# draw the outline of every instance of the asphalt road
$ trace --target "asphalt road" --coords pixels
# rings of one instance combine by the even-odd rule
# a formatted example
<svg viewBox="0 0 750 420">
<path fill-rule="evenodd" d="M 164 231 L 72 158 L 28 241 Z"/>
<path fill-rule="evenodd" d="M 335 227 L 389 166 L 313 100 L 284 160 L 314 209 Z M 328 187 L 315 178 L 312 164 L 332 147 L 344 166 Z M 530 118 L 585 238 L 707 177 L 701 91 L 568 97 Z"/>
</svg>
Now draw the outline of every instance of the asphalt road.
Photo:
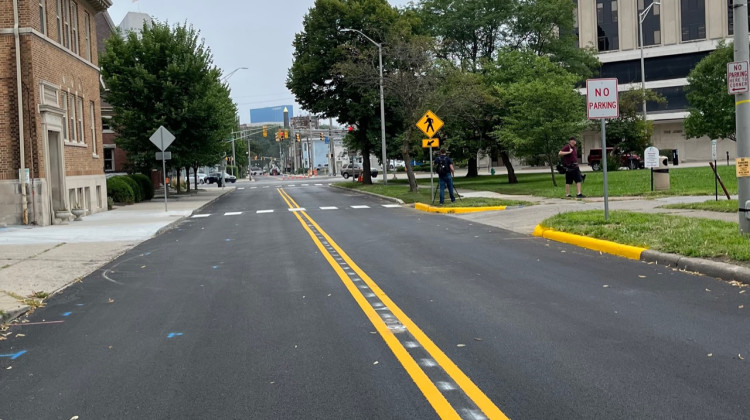
<svg viewBox="0 0 750 420">
<path fill-rule="evenodd" d="M 257 183 L 237 182 L 239 188 L 163 235 L 146 242 L 64 292 L 27 317 L 28 323 L 11 327 L 6 340 L 0 342 L 0 419 L 188 418 L 403 419 L 449 418 L 578 419 L 626 418 L 739 419 L 750 413 L 749 385 L 750 325 L 748 294 L 725 282 L 563 245 L 448 216 L 423 213 L 384 200 L 306 181 L 284 182 L 262 177 Z"/>
</svg>

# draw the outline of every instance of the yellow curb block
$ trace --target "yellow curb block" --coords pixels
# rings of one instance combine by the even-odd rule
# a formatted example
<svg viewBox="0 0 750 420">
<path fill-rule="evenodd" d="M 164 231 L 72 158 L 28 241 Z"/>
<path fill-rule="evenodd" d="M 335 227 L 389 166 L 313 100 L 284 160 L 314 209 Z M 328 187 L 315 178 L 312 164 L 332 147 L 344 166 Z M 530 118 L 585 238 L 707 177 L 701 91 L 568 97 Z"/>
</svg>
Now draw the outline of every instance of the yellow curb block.
<svg viewBox="0 0 750 420">
<path fill-rule="evenodd" d="M 543 227 L 537 224 L 532 235 L 556 241 L 570 244 L 627 258 L 636 260 L 640 260 L 641 253 L 647 249 L 628 245 L 624 245 L 609 241 L 598 239 L 557 231 L 553 229 Z"/>
<path fill-rule="evenodd" d="M 415 209 L 428 212 L 448 214 L 469 213 L 485 211 L 505 210 L 507 206 L 498 206 L 476 207 L 436 207 L 421 203 L 415 203 Z"/>
</svg>

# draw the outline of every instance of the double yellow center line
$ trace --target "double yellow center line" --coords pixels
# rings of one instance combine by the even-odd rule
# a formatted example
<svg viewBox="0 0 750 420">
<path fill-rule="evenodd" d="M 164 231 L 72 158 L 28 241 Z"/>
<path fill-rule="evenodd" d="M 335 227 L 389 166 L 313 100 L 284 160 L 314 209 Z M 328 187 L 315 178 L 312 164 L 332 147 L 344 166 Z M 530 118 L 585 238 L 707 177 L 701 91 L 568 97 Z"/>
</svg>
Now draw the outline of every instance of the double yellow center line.
<svg viewBox="0 0 750 420">
<path fill-rule="evenodd" d="M 445 419 L 481 418 L 500 419 L 508 418 L 427 336 L 332 239 L 294 200 L 287 192 L 280 188 L 277 191 L 314 242 L 375 328 L 439 416 Z"/>
</svg>

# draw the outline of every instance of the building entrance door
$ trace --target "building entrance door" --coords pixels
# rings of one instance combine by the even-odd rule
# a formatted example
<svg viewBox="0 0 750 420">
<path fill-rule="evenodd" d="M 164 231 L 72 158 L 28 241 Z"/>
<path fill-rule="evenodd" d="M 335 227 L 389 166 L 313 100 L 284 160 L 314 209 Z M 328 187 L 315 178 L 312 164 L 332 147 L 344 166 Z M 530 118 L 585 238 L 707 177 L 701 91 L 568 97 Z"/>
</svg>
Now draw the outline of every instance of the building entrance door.
<svg viewBox="0 0 750 420">
<path fill-rule="evenodd" d="M 64 177 L 62 161 L 63 153 L 62 143 L 60 139 L 60 132 L 56 131 L 48 131 L 48 164 L 49 172 L 47 175 L 47 181 L 50 193 L 51 215 L 53 222 L 55 217 L 55 211 L 67 209 L 64 197 L 64 186 L 63 181 Z"/>
</svg>

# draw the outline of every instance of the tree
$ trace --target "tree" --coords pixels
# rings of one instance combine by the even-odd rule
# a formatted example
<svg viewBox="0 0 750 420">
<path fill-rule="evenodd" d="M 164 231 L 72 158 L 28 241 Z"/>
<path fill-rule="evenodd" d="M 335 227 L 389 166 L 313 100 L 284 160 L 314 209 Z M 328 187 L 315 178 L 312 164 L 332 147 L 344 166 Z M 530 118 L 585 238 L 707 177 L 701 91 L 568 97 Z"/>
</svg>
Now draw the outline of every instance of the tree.
<svg viewBox="0 0 750 420">
<path fill-rule="evenodd" d="M 728 63 L 733 61 L 733 43 L 726 44 L 721 42 L 716 50 L 700 61 L 687 77 L 688 84 L 685 89 L 689 104 L 688 108 L 689 114 L 684 123 L 686 137 L 691 138 L 697 138 L 707 136 L 712 139 L 728 138 L 736 142 L 735 97 L 727 93 L 726 67 Z"/>
<path fill-rule="evenodd" d="M 662 103 L 666 102 L 665 98 L 651 90 L 643 91 L 639 88 L 634 88 L 619 94 L 619 118 L 608 120 L 606 129 L 607 139 L 607 144 L 615 149 L 617 153 L 640 151 L 651 145 L 651 137 L 653 133 L 653 122 L 643 120 L 642 107 L 644 99 L 648 102 Z M 591 126 L 599 130 L 600 125 L 596 123 Z"/>
<path fill-rule="evenodd" d="M 399 19 L 399 13 L 385 0 L 316 0 L 314 5 L 303 19 L 303 31 L 295 35 L 294 45 L 294 61 L 289 71 L 286 84 L 300 105 L 311 112 L 334 118 L 347 125 L 358 127 L 349 137 L 350 145 L 361 151 L 364 157 L 363 170 L 365 183 L 371 183 L 369 155 L 380 136 L 372 136 L 380 126 L 379 97 L 379 87 L 376 83 L 366 89 L 354 85 L 335 68 L 337 64 L 351 60 L 364 52 L 367 57 L 376 57 L 371 66 L 374 75 L 378 74 L 377 47 L 354 32 L 341 33 L 344 28 L 358 29 L 377 42 L 383 42 L 388 29 L 393 27 Z M 388 71 L 388 67 L 384 62 L 384 70 Z"/>
<path fill-rule="evenodd" d="M 501 99 L 506 105 L 507 113 L 504 117 L 502 124 L 494 134 L 499 138 L 503 138 L 517 156 L 529 158 L 542 157 L 549 167 L 553 185 L 556 185 L 554 164 L 558 161 L 557 154 L 561 147 L 569 136 L 578 134 L 586 125 L 585 99 L 575 90 L 576 76 L 548 64 L 548 59 L 541 57 L 535 57 L 536 66 L 531 69 L 536 71 L 536 77 L 498 86 L 498 92 Z M 543 72 L 546 67 L 552 71 Z"/>
<path fill-rule="evenodd" d="M 165 23 L 154 22 L 152 26 L 144 25 L 140 34 L 133 32 L 126 35 L 118 34 L 107 39 L 105 52 L 99 58 L 106 89 L 105 100 L 113 106 L 114 114 L 111 123 L 119 135 L 117 144 L 128 152 L 129 157 L 142 172 L 157 166 L 152 154 L 157 150 L 148 139 L 161 125 L 166 128 L 177 138 L 168 149 L 172 152 L 171 167 L 197 170 L 197 166 L 216 163 L 227 150 L 226 139 L 230 138 L 235 122 L 236 108 L 230 99 L 228 87 L 219 81 L 221 73 L 212 63 L 211 51 L 199 41 L 199 33 L 190 26 L 178 25 L 171 27 Z"/>
</svg>

